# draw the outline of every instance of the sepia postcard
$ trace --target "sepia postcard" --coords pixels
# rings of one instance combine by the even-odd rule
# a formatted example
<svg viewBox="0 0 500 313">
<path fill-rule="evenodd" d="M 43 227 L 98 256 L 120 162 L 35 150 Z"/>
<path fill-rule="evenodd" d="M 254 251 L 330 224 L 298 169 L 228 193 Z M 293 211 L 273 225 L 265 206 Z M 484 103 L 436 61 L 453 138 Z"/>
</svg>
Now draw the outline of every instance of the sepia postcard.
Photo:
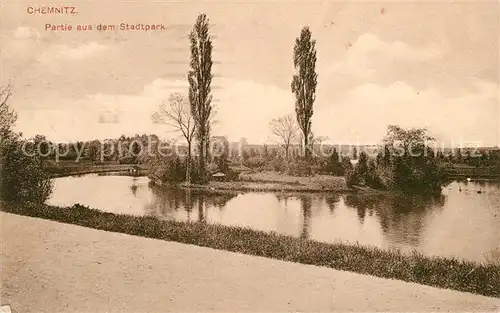
<svg viewBox="0 0 500 313">
<path fill-rule="evenodd" d="M 498 1 L 324 1 L 292 0 L 260 1 L 106 0 L 50 1 L 0 0 L 0 313 L 65 312 L 500 312 L 500 5 Z"/>
</svg>

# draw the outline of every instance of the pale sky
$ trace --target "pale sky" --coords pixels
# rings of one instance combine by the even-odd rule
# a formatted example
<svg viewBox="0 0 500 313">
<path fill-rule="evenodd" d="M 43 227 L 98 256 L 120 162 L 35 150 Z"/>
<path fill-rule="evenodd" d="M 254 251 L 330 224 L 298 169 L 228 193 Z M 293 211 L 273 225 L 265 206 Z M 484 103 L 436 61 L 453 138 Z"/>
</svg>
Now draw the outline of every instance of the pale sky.
<svg viewBox="0 0 500 313">
<path fill-rule="evenodd" d="M 499 82 L 499 7 L 496 1 L 478 3 L 452 2 L 305 2 L 200 2 L 120 1 L 74 2 L 78 15 L 28 15 L 28 7 L 59 6 L 64 4 L 10 1 L 4 0 L 1 9 L 1 84 L 12 83 L 14 90 L 10 103 L 19 114 L 16 129 L 28 137 L 41 133 L 54 140 L 67 141 L 118 137 L 122 134 L 155 133 L 162 137 L 169 134 L 165 126 L 152 124 L 150 114 L 173 92 L 187 92 L 186 76 L 189 58 L 188 34 L 199 13 L 206 13 L 212 25 L 214 66 L 213 95 L 216 100 L 218 123 L 212 132 L 236 141 L 245 136 L 249 143 L 273 142 L 268 126 L 271 119 L 294 111 L 294 98 L 289 87 L 294 69 L 292 55 L 294 42 L 302 27 L 308 25 L 316 41 L 318 82 L 312 125 L 313 132 L 319 136 L 327 136 L 332 143 L 379 143 L 389 123 L 407 127 L 427 127 L 431 134 L 447 144 L 471 142 L 487 146 L 500 144 Z M 120 31 L 103 32 L 94 29 L 97 23 L 118 25 L 122 23 L 166 24 L 168 30 L 144 32 Z M 93 25 L 93 31 L 45 31 L 46 24 Z"/>
</svg>

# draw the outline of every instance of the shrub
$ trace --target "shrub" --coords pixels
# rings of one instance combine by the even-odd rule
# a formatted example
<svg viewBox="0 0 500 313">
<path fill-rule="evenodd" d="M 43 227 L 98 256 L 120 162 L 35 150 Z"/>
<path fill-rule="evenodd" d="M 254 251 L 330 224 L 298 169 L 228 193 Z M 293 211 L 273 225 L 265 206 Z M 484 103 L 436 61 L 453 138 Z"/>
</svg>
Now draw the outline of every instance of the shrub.
<svg viewBox="0 0 500 313">
<path fill-rule="evenodd" d="M 321 160 L 321 170 L 326 173 L 336 176 L 343 176 L 344 174 L 344 169 L 342 165 L 341 159 L 336 149 L 333 149 L 333 150 L 330 156 Z"/>
<path fill-rule="evenodd" d="M 208 173 L 209 174 L 214 173 L 219 171 L 219 166 L 214 160 L 211 162 L 206 164 L 206 169 Z"/>
<path fill-rule="evenodd" d="M 349 169 L 345 171 L 345 174 L 346 184 L 348 188 L 352 188 L 353 186 L 358 184 L 358 178 L 356 174 L 353 170 L 352 170 Z"/>
<path fill-rule="evenodd" d="M 175 155 L 176 156 L 171 156 L 163 157 L 154 161 L 151 165 L 151 170 L 149 170 L 162 181 L 165 182 L 181 182 L 185 181 L 186 175 L 186 167 L 185 162 L 182 162 L 179 156 Z"/>
<path fill-rule="evenodd" d="M 239 173 L 231 169 L 230 168 L 226 174 L 226 179 L 230 181 L 234 181 L 239 180 Z"/>
<path fill-rule="evenodd" d="M 28 144 L 15 135 L 11 134 L 0 143 L 0 168 L 1 172 L 0 179 L 0 200 L 12 203 L 34 203 L 39 204 L 44 202 L 51 196 L 53 185 L 48 172 L 43 169 L 39 155 L 34 150 L 33 145 Z"/>
<path fill-rule="evenodd" d="M 270 165 L 271 170 L 281 173 L 285 172 L 287 169 L 287 162 L 284 158 L 279 155 L 275 158 L 271 160 Z M 268 170 L 267 167 L 266 170 Z"/>
<path fill-rule="evenodd" d="M 264 166 L 265 164 L 265 160 L 263 157 L 259 156 L 250 156 L 248 159 L 244 160 L 244 165 L 251 168 L 260 168 Z"/>
<path fill-rule="evenodd" d="M 289 162 L 288 174 L 294 176 L 299 176 L 303 177 L 306 176 L 310 176 L 312 173 L 312 168 L 311 164 L 307 161 L 303 159 L 299 159 L 301 160 L 297 160 Z"/>
</svg>

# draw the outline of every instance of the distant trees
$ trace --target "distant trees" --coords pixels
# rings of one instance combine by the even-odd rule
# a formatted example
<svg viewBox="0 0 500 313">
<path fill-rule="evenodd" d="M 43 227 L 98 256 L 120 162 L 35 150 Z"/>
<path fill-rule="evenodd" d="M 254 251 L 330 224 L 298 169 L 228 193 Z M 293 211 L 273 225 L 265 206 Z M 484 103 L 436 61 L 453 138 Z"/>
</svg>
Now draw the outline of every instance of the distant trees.
<svg viewBox="0 0 500 313">
<path fill-rule="evenodd" d="M 34 147 L 39 150 L 40 161 L 43 162 L 43 160 L 50 156 L 52 147 L 49 144 L 45 136 L 41 135 L 36 135 L 33 139 Z"/>
<path fill-rule="evenodd" d="M 210 135 L 212 106 L 211 86 L 212 76 L 211 70 L 212 68 L 212 51 L 213 47 L 211 39 L 209 35 L 209 20 L 205 14 L 199 15 L 193 28 L 189 35 L 191 55 L 190 68 L 188 73 L 189 89 L 189 101 L 191 108 L 191 113 L 196 124 L 196 136 L 198 141 L 199 159 L 199 163 L 200 171 L 204 177 L 206 173 L 206 161 L 208 156 Z"/>
<path fill-rule="evenodd" d="M 192 143 L 196 130 L 196 124 L 194 121 L 190 111 L 189 103 L 185 97 L 179 93 L 175 93 L 170 95 L 168 102 L 160 105 L 159 111 L 153 114 L 153 120 L 156 122 L 163 122 L 173 127 L 175 131 L 180 132 L 186 141 L 187 145 L 186 172 L 185 176 L 188 183 L 191 183 L 192 153 Z"/>
<path fill-rule="evenodd" d="M 270 128 L 273 135 L 277 137 L 280 143 L 285 149 L 285 155 L 286 159 L 289 159 L 289 149 L 291 144 L 297 135 L 297 125 L 295 119 L 290 115 L 286 115 L 281 117 L 274 119 L 270 122 Z"/>
<path fill-rule="evenodd" d="M 294 94 L 296 99 L 295 104 L 295 109 L 297 121 L 303 135 L 304 145 L 303 144 L 305 158 L 311 157 L 311 148 L 309 144 L 309 137 L 311 130 L 311 119 L 314 111 L 313 106 L 315 99 L 315 95 L 318 76 L 315 71 L 316 57 L 316 49 L 315 47 L 316 41 L 312 39 L 311 31 L 308 27 L 304 27 L 301 31 L 300 35 L 296 40 L 293 53 L 293 61 L 296 73 L 292 78 L 291 89 Z"/>
<path fill-rule="evenodd" d="M 98 164 L 111 161 L 126 164 L 135 164 L 143 162 L 148 156 L 148 151 L 153 151 L 160 141 L 156 135 L 148 135 L 144 134 L 131 137 L 127 137 L 123 135 L 117 139 L 112 139 L 84 141 L 58 143 L 47 140 L 45 136 L 41 135 L 37 135 L 33 138 L 33 142 L 39 151 L 42 160 L 69 161 L 79 161 L 86 160 Z"/>
<path fill-rule="evenodd" d="M 100 144 L 99 140 L 94 140 L 90 142 L 89 141 L 87 152 L 87 157 L 91 160 L 95 162 L 99 162 L 100 160 L 100 156 L 101 150 L 100 152 L 101 146 L 101 142 Z"/>
<path fill-rule="evenodd" d="M 328 140 L 328 137 L 326 136 L 317 136 L 311 131 L 309 135 L 309 138 L 308 143 L 310 148 L 309 150 L 312 154 L 315 150 L 314 149 L 315 145 L 317 145 L 321 148 L 322 143 L 327 140 Z"/>
<path fill-rule="evenodd" d="M 461 149 L 457 149 L 457 153 L 456 158 L 457 163 L 463 163 L 463 157 L 461 151 Z"/>
<path fill-rule="evenodd" d="M 357 160 L 358 158 L 358 154 L 357 147 L 355 146 L 353 146 L 352 154 L 352 158 L 353 160 Z"/>
<path fill-rule="evenodd" d="M 450 165 L 456 164 L 465 165 L 471 167 L 475 167 L 477 171 L 486 174 L 496 174 L 500 173 L 500 149 L 496 148 L 470 148 L 457 148 L 451 149 L 448 153 L 446 160 Z"/>
</svg>

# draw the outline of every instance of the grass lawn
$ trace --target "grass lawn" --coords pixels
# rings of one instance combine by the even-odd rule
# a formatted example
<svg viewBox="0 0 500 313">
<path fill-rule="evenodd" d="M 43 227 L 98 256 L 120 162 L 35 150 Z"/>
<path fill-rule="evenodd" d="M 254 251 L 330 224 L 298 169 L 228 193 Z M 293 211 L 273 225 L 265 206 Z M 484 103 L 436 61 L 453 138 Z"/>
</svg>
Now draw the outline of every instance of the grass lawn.
<svg viewBox="0 0 500 313">
<path fill-rule="evenodd" d="M 240 174 L 240 178 L 245 181 L 260 182 L 282 183 L 294 185 L 305 185 L 316 188 L 321 189 L 337 190 L 342 189 L 347 189 L 345 178 L 342 176 L 318 175 L 318 174 L 309 177 L 305 177 L 293 176 L 279 173 L 275 172 L 268 172 L 265 171 L 261 172 L 244 173 Z"/>
<path fill-rule="evenodd" d="M 496 297 L 500 297 L 500 264 L 483 264 L 446 258 L 428 257 L 415 253 L 408 255 L 397 252 L 390 252 L 375 248 L 345 244 L 330 244 L 248 229 L 201 223 L 188 223 L 162 220 L 152 217 L 138 217 L 108 213 L 78 205 L 70 207 L 42 206 L 2 206 L 2 210 L 6 212 L 58 221 L 97 229 L 195 245 L 300 263 L 327 267 L 359 273 L 467 292 Z"/>
<path fill-rule="evenodd" d="M 345 177 L 337 177 L 326 175 L 317 175 L 306 177 L 293 176 L 274 172 L 253 172 L 251 173 L 241 173 L 239 181 L 211 181 L 205 185 L 191 185 L 190 188 L 197 188 L 209 190 L 214 190 L 253 191 L 258 191 L 279 192 L 283 191 L 298 192 L 319 192 L 334 191 L 339 192 L 352 191 L 347 187 Z"/>
</svg>

